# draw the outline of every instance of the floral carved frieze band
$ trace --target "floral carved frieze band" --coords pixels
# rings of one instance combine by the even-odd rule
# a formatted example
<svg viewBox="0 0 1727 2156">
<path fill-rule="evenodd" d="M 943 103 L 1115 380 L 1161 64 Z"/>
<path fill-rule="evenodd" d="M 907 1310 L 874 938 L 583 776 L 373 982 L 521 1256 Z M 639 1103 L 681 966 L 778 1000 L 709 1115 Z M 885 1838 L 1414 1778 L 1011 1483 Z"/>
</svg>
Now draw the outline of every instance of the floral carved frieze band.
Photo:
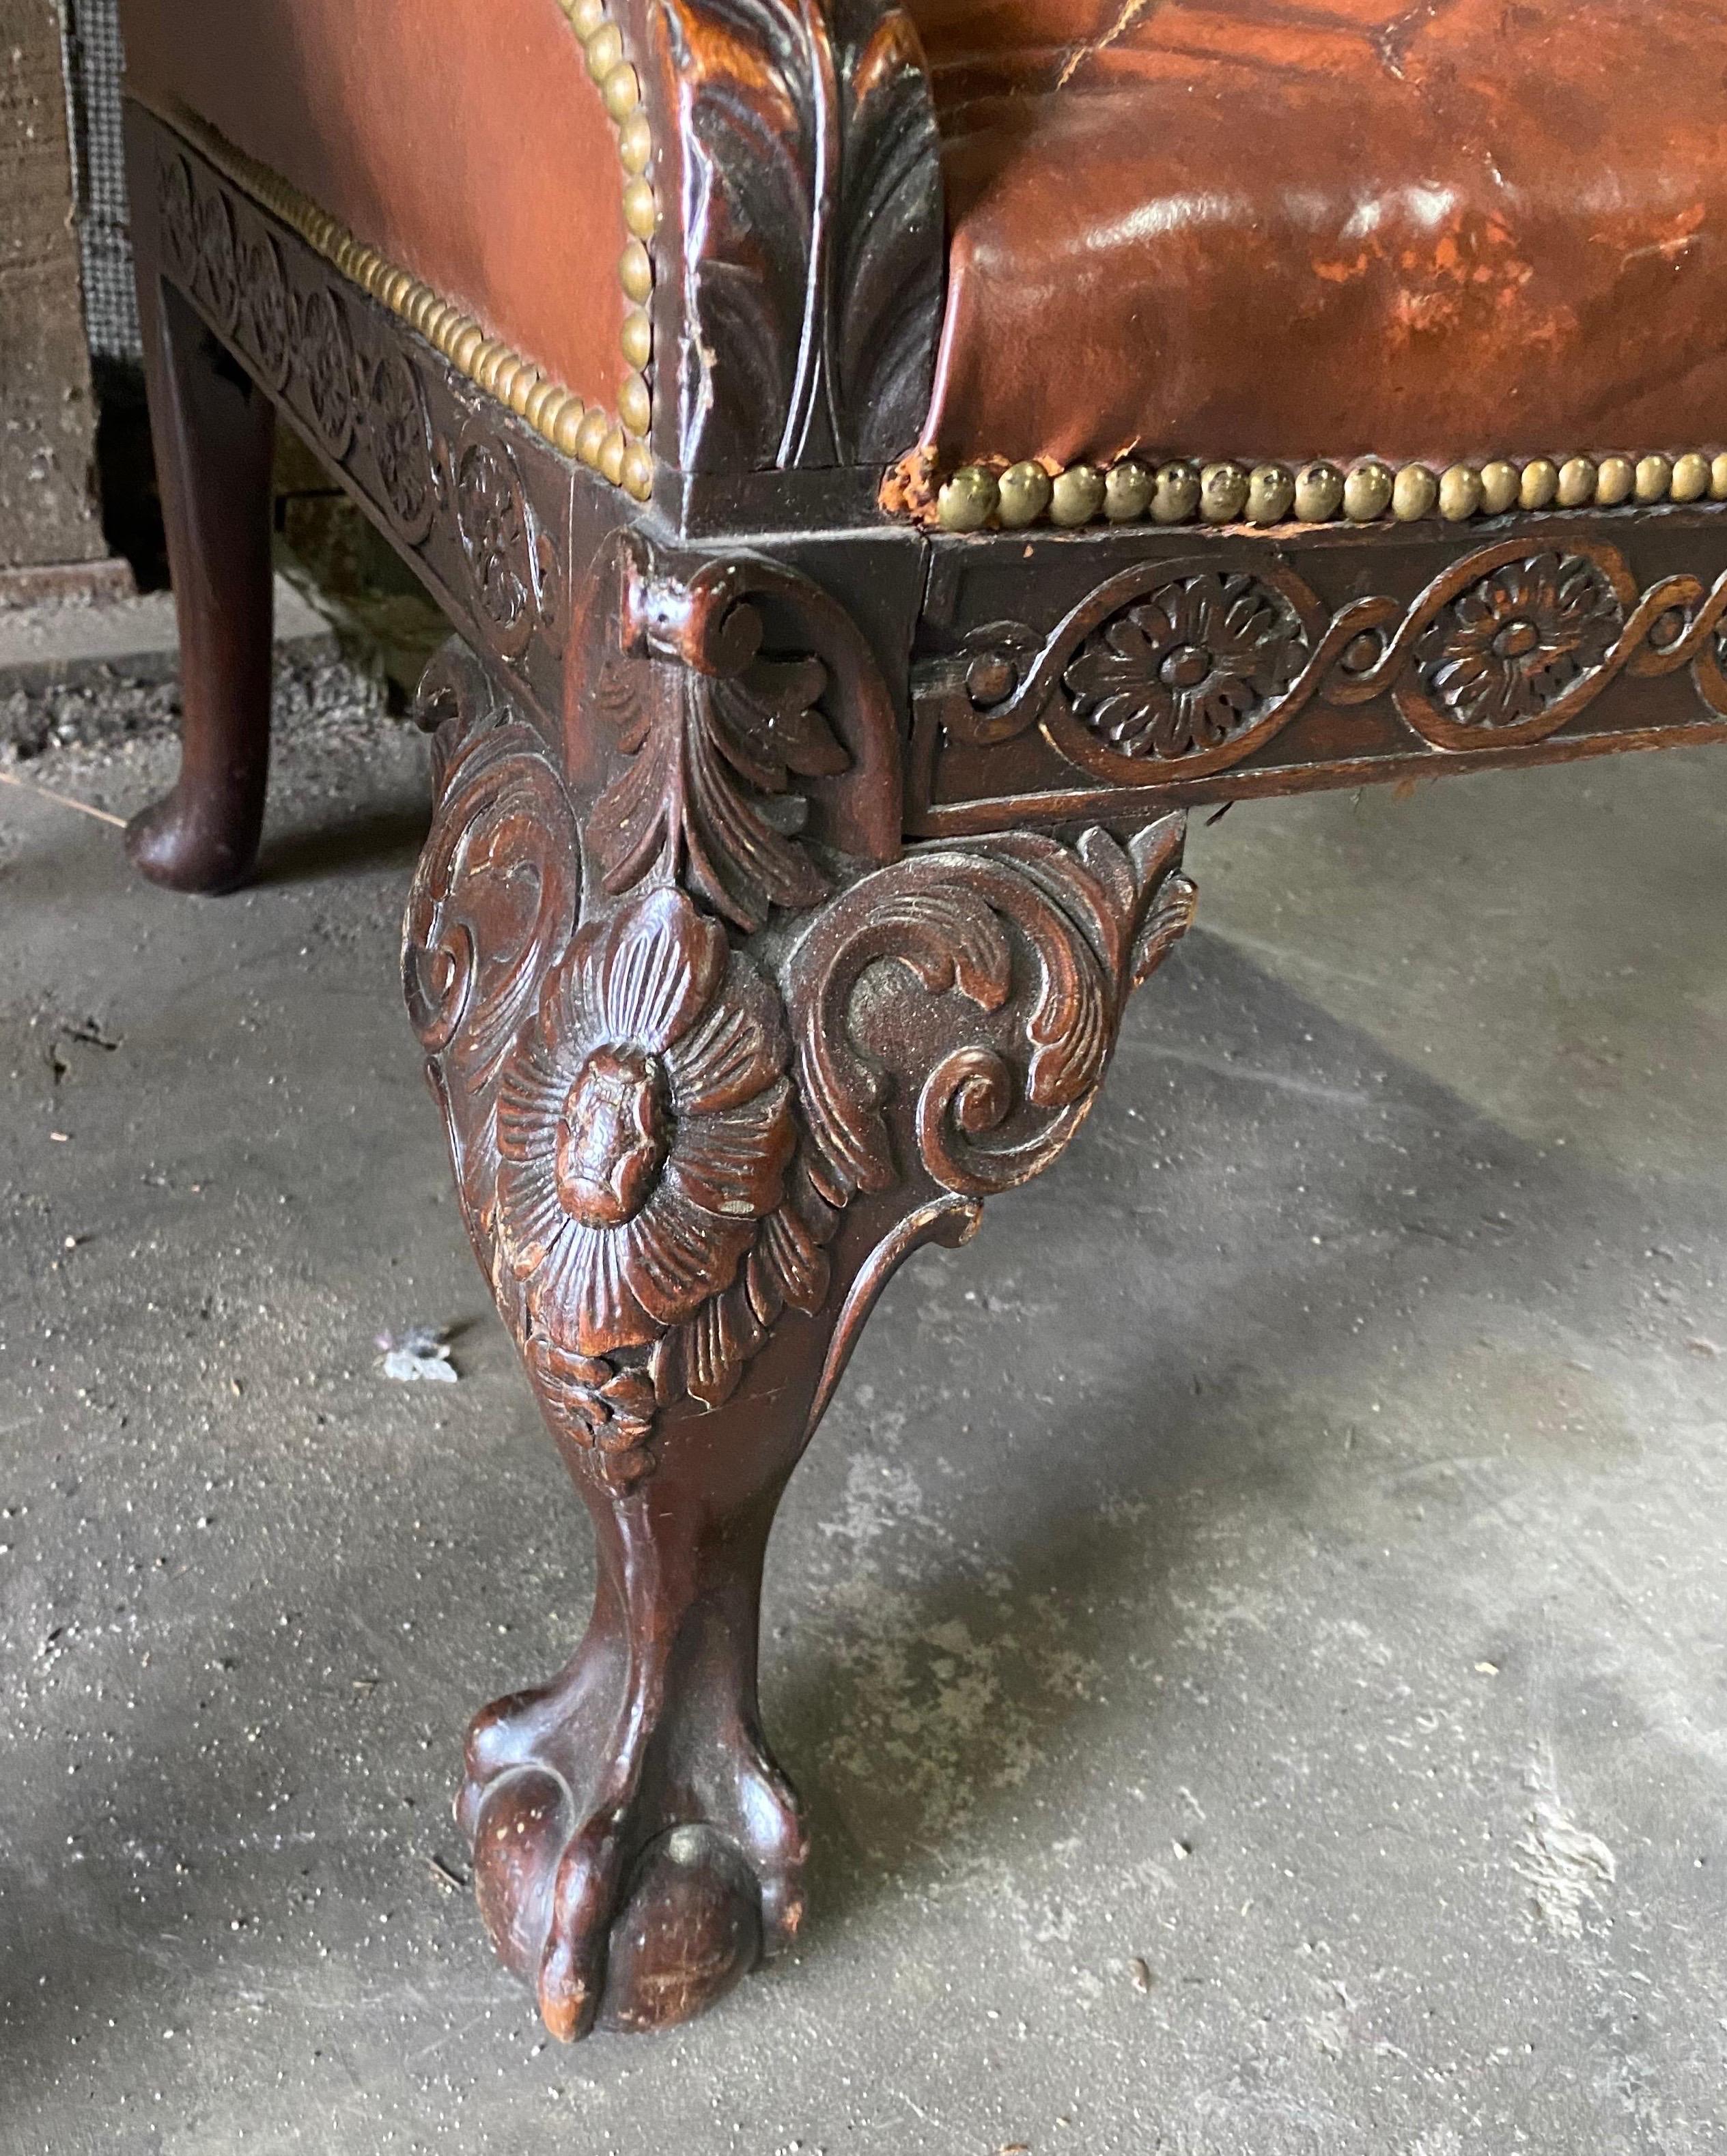
<svg viewBox="0 0 1727 2156">
<path fill-rule="evenodd" d="M 971 748 L 993 747 L 1037 732 L 1066 767 L 1113 786 L 1147 786 L 1204 778 L 1241 766 L 1316 705 L 1346 712 L 1387 699 L 1413 748 L 1453 753 L 1538 744 L 1577 720 L 1615 680 L 1688 675 L 1705 713 L 1727 718 L 1722 626 L 1727 610 L 1727 574 L 1710 584 L 1683 572 L 1641 587 L 1622 550 L 1603 539 L 1571 535 L 1544 548 L 1511 538 L 1450 563 L 1411 601 L 1369 595 L 1333 609 L 1279 557 L 1221 566 L 1205 557 L 1139 563 L 1106 580 L 1043 636 L 1022 623 L 997 622 L 969 631 L 958 653 L 925 661 L 914 692 L 921 720 Z"/>
<path fill-rule="evenodd" d="M 1072 842 L 1013 834 L 899 852 L 898 830 L 874 828 L 846 788 L 895 745 L 892 709 L 861 639 L 832 602 L 784 568 L 730 561 L 663 577 L 637 543 L 620 542 L 619 602 L 594 704 L 610 773 L 589 807 L 542 736 L 459 647 L 434 664 L 422 692 L 422 721 L 437 726 L 438 811 L 409 905 L 403 956 L 408 1004 L 441 1104 L 470 1232 L 554 1430 L 617 1489 L 650 1472 L 672 1419 L 722 1404 L 789 1312 L 830 1326 L 836 1370 L 860 1322 L 859 1291 L 914 1241 L 971 1225 L 981 1199 L 1028 1179 L 1066 1147 L 1095 1098 L 1130 989 L 1155 968 L 1188 924 L 1193 891 L 1179 872 L 1183 819 L 1166 814 L 1126 843 L 1094 829 Z M 875 1255 L 837 1264 L 842 1224 L 859 1204 L 883 1229 Z M 802 622 L 810 649 L 762 655 L 764 609 Z"/>
</svg>

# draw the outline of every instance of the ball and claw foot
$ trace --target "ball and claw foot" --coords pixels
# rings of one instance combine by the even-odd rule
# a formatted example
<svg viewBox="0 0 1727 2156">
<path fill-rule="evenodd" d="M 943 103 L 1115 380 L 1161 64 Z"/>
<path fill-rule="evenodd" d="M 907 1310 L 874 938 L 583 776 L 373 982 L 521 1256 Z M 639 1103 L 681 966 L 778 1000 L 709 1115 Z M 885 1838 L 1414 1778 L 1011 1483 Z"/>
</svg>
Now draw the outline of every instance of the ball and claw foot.
<svg viewBox="0 0 1727 2156">
<path fill-rule="evenodd" d="M 470 1726 L 465 1780 L 455 1811 L 472 1851 L 479 1907 L 501 1960 L 537 1985 L 542 2018 L 551 2034 L 573 2041 L 596 2029 L 651 2032 L 696 2017 L 794 1938 L 802 1912 L 801 1876 L 807 1844 L 794 1794 L 762 1745 L 736 1713 L 717 1718 L 699 1697 L 656 1704 L 639 1681 L 619 1704 L 613 1687 L 584 1681 L 585 1671 L 546 1689 L 508 1697 L 483 1710 Z M 601 1710 L 599 1692 L 613 1690 L 610 1712 Z"/>
</svg>

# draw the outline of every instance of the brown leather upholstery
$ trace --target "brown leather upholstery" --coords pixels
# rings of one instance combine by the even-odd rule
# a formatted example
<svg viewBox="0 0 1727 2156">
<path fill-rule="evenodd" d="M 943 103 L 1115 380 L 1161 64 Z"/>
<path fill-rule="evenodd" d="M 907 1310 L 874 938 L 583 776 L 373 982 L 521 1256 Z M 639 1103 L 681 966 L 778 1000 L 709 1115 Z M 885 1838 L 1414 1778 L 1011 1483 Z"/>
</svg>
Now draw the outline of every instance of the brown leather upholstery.
<svg viewBox="0 0 1727 2156">
<path fill-rule="evenodd" d="M 624 306 L 617 267 L 626 243 L 617 139 L 574 32 L 551 0 L 121 0 L 131 89 L 168 118 L 188 107 L 401 266 L 413 272 L 572 391 L 609 407 L 624 368 L 619 346 Z"/>
<path fill-rule="evenodd" d="M 1687 447 L 1727 439 L 1727 5 L 1721 0 L 910 0 L 934 65 L 953 235 L 946 328 L 929 431 L 948 465 L 980 456 L 1104 459 L 1131 448 L 1252 459 L 1366 454 L 1439 460 L 1515 451 Z"/>
</svg>

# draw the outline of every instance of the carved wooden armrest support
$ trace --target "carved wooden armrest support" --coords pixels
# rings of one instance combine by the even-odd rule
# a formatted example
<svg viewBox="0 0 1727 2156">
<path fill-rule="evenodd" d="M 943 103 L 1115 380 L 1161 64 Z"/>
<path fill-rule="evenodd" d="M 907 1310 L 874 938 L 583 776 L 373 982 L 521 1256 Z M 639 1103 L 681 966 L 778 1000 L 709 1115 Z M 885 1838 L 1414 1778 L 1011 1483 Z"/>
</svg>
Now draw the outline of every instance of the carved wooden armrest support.
<svg viewBox="0 0 1727 2156">
<path fill-rule="evenodd" d="M 687 472 L 885 465 L 914 443 L 928 409 L 943 279 L 944 228 L 938 149 L 927 66 L 911 16 L 888 0 L 623 0 L 615 10 L 640 74 L 652 127 L 659 222 L 654 239 L 655 452 L 662 464 Z"/>
</svg>

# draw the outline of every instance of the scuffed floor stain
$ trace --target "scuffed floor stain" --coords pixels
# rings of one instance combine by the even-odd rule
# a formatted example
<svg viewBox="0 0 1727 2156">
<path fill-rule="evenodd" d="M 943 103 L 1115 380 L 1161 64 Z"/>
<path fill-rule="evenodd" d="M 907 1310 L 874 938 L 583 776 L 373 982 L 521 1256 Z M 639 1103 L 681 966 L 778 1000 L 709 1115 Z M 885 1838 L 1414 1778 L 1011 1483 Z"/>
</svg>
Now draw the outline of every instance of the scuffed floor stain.
<svg viewBox="0 0 1727 2156">
<path fill-rule="evenodd" d="M 1536 1799 L 1529 1816 L 1527 1830 L 1517 1845 L 1519 1857 L 1514 1869 L 1529 1884 L 1534 1913 L 1551 1933 L 1564 1939 L 1581 1938 L 1586 1911 L 1601 1906 L 1603 1890 L 1615 1885 L 1618 1871 L 1613 1852 L 1599 1836 L 1581 1825 L 1560 1801 L 1549 1767 L 1537 1765 L 1530 1768 L 1527 1782 Z"/>
</svg>

